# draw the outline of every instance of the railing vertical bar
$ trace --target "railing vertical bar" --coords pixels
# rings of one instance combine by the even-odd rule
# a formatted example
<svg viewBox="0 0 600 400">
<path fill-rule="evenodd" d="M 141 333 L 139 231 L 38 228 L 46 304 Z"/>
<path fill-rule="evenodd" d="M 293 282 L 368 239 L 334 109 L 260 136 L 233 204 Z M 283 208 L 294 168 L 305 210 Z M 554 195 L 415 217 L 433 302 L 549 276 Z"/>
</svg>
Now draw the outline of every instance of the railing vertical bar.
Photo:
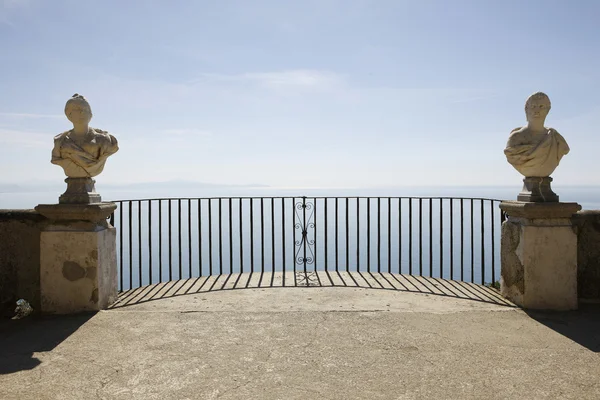
<svg viewBox="0 0 600 400">
<path fill-rule="evenodd" d="M 371 198 L 369 196 L 367 199 L 367 252 L 367 271 L 371 273 L 370 260 L 370 229 L 371 225 L 370 220 L 370 202 Z"/>
<path fill-rule="evenodd" d="M 494 209 L 495 211 L 494 204 L 494 200 L 490 201 L 490 208 L 491 230 L 491 247 L 492 251 L 491 258 L 491 264 L 492 268 L 491 272 L 492 278 L 491 283 L 494 284 L 496 280 L 495 279 L 495 226 Z"/>
<path fill-rule="evenodd" d="M 148 199 L 148 251 L 149 257 L 148 255 L 149 271 L 149 284 L 153 284 L 152 267 L 152 201 Z"/>
<path fill-rule="evenodd" d="M 198 234 L 198 261 L 199 273 L 199 277 L 203 277 L 203 271 L 202 248 L 202 199 L 199 198 L 197 202 L 198 216 L 197 214 Z"/>
<path fill-rule="evenodd" d="M 460 250 L 461 260 L 461 272 L 460 270 L 461 281 L 464 281 L 464 271 L 465 267 L 464 262 L 464 202 L 462 198 L 460 200 L 460 235 L 461 239 L 460 243 L 461 243 L 460 247 L 461 251 Z"/>
<path fill-rule="evenodd" d="M 392 197 L 388 198 L 388 273 L 391 273 L 391 198 Z"/>
<path fill-rule="evenodd" d="M 335 257 L 336 271 L 339 271 L 339 222 L 338 218 L 339 206 L 338 204 L 339 200 L 336 196 L 335 203 Z"/>
<path fill-rule="evenodd" d="M 181 199 L 178 199 L 178 258 L 179 256 L 178 262 L 179 266 L 178 267 L 179 274 L 178 278 L 182 280 L 182 231 L 181 226 L 182 222 L 181 203 Z"/>
<path fill-rule="evenodd" d="M 470 198 L 470 222 L 471 254 L 471 282 L 474 283 L 474 214 L 474 200 Z"/>
<path fill-rule="evenodd" d="M 346 271 L 350 270 L 349 269 L 349 199 L 350 198 L 346 197 L 345 202 L 345 234 L 346 232 L 345 241 L 345 251 L 346 249 L 345 257 Z M 336 272 L 337 270 L 337 259 L 336 261 Z"/>
<path fill-rule="evenodd" d="M 292 197 L 292 225 L 293 253 L 293 270 L 295 276 L 297 269 L 296 246 L 296 197 Z"/>
<path fill-rule="evenodd" d="M 358 197 L 356 198 L 357 202 L 356 212 L 357 220 L 356 225 L 357 241 L 356 258 L 357 262 L 356 267 L 358 273 L 360 270 L 360 198 Z"/>
<path fill-rule="evenodd" d="M 129 201 L 129 213 L 128 211 L 129 224 L 128 222 L 129 228 L 128 232 L 129 236 L 128 239 L 129 247 L 129 288 L 132 289 L 133 287 L 133 278 L 132 251 L 132 235 L 133 237 L 132 230 L 132 205 L 133 201 Z"/>
<path fill-rule="evenodd" d="M 444 278 L 443 271 L 443 200 L 444 199 L 440 198 L 440 235 L 439 239 L 440 253 L 439 261 L 440 263 L 440 271 L 439 278 L 442 279 Z"/>
<path fill-rule="evenodd" d="M 378 229 L 377 236 L 377 267 L 378 273 L 381 273 L 381 199 L 379 196 L 377 199 L 377 231 Z"/>
<path fill-rule="evenodd" d="M 398 220 L 398 273 L 401 274 L 402 272 L 402 199 L 400 196 L 398 199 L 398 211 L 399 215 Z"/>
<path fill-rule="evenodd" d="M 159 266 L 159 283 L 162 283 L 163 281 L 162 267 L 163 257 L 162 235 L 163 231 L 162 226 L 162 200 L 158 199 L 159 211 L 158 217 L 159 221 Z"/>
<path fill-rule="evenodd" d="M 302 240 L 303 246 L 303 262 L 304 272 L 306 275 L 307 269 L 306 249 L 308 237 L 307 233 L 306 214 L 306 198 L 304 195 L 303 200 L 302 206 L 303 214 L 303 242 Z"/>
<path fill-rule="evenodd" d="M 218 243 L 219 249 L 219 275 L 223 275 L 223 258 L 222 239 L 223 235 L 222 234 L 222 210 L 223 198 L 219 198 L 218 201 L 219 210 L 218 213 L 218 235 L 219 239 Z"/>
<path fill-rule="evenodd" d="M 123 218 L 123 204 L 122 200 L 119 204 L 119 229 L 118 234 L 119 232 L 120 254 L 119 253 L 120 261 L 120 290 L 122 291 L 124 290 L 123 279 L 124 268 L 123 261 L 123 235 L 124 231 Z"/>
<path fill-rule="evenodd" d="M 450 200 L 450 236 L 449 234 L 450 242 L 450 279 L 453 280 L 454 278 L 454 219 L 453 208 L 454 200 L 452 197 Z"/>
<path fill-rule="evenodd" d="M 233 258 L 233 234 L 232 227 L 233 229 L 232 222 L 232 198 L 229 198 L 228 205 L 228 217 L 229 239 L 229 273 L 232 274 L 234 273 Z"/>
<path fill-rule="evenodd" d="M 239 235 L 240 257 L 240 274 L 244 272 L 243 263 L 244 263 L 243 250 L 243 200 L 241 197 L 239 200 Z"/>
<path fill-rule="evenodd" d="M 191 199 L 188 199 L 188 227 L 187 225 L 188 231 L 188 260 L 189 274 L 188 278 L 192 278 L 192 255 L 193 257 L 192 250 L 192 232 L 191 211 L 191 206 L 192 202 Z"/>
<path fill-rule="evenodd" d="M 413 199 L 409 197 L 409 233 L 408 231 L 409 237 L 409 275 L 413 275 L 413 220 L 413 205 L 412 207 Z"/>
<path fill-rule="evenodd" d="M 254 212 L 253 213 L 254 206 L 253 202 L 254 204 L 253 198 L 249 198 L 250 208 L 250 259 L 251 273 L 254 273 L 254 216 L 253 218 Z"/>
<path fill-rule="evenodd" d="M 328 271 L 328 260 L 329 256 L 328 251 L 328 198 L 324 198 L 324 253 L 325 251 L 324 257 L 324 261 L 325 271 Z M 337 260 L 336 262 L 336 271 L 337 269 Z M 336 252 L 337 250 L 337 245 L 336 247 Z M 337 227 L 337 223 L 336 221 L 336 225 Z"/>
<path fill-rule="evenodd" d="M 422 198 L 419 198 L 419 276 L 423 276 L 422 270 L 423 264 L 422 231 L 422 227 L 423 223 L 422 218 Z"/>
<path fill-rule="evenodd" d="M 281 200 L 282 222 L 282 285 L 285 286 L 286 266 L 286 249 L 285 222 L 285 198 L 282 197 Z"/>
<path fill-rule="evenodd" d="M 208 218 L 209 226 L 208 224 L 209 253 L 209 276 L 213 276 L 213 255 L 212 236 L 213 238 L 212 229 L 212 199 L 208 199 Z"/>
<path fill-rule="evenodd" d="M 275 199 L 271 197 L 271 225 L 272 247 L 272 261 L 271 270 L 274 275 L 275 269 L 275 222 L 274 205 Z"/>
<path fill-rule="evenodd" d="M 481 243 L 481 284 L 485 283 L 485 245 L 484 216 L 484 201 L 482 198 L 480 202 L 481 204 L 480 208 L 481 207 L 480 211 L 481 217 L 480 223 Z"/>
<path fill-rule="evenodd" d="M 137 202 L 138 204 L 138 269 L 139 275 L 138 277 L 139 287 L 143 287 L 142 272 L 142 216 L 142 204 L 141 200 Z"/>
<path fill-rule="evenodd" d="M 314 232 L 314 241 L 313 239 L 314 245 L 314 261 L 313 259 L 314 265 L 313 263 L 315 272 L 317 269 L 317 261 L 318 249 L 317 234 L 318 230 L 317 219 L 317 200 L 318 199 L 314 198 L 314 212 L 313 216 Z M 308 240 L 308 232 L 307 234 L 307 242 Z M 308 227 L 305 228 L 308 229 Z"/>
<path fill-rule="evenodd" d="M 264 198 L 260 198 L 260 206 L 261 238 L 261 272 L 264 273 L 265 271 L 265 249 L 264 228 Z"/>
<path fill-rule="evenodd" d="M 433 210 L 433 200 L 431 197 L 429 200 L 429 276 L 432 277 L 433 275 Z"/>
<path fill-rule="evenodd" d="M 173 281 L 172 272 L 172 208 L 171 199 L 169 199 L 168 202 L 168 246 L 169 252 L 168 250 L 169 256 L 169 281 Z"/>
</svg>

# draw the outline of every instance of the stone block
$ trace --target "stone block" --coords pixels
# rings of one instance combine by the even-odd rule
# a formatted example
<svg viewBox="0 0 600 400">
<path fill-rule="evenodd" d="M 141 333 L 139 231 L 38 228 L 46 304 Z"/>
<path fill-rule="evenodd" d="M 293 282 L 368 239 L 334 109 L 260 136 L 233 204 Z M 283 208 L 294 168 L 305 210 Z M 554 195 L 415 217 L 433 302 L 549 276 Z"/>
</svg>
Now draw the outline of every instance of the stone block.
<svg viewBox="0 0 600 400">
<path fill-rule="evenodd" d="M 56 224 L 50 226 L 41 233 L 40 250 L 40 270 L 41 308 L 43 313 L 60 314 L 65 314 L 105 309 L 117 300 L 117 276 L 116 231 L 115 227 L 98 225 L 93 229 L 81 229 L 79 225 Z"/>
<path fill-rule="evenodd" d="M 573 216 L 573 222 L 577 229 L 578 241 L 578 294 L 580 299 L 589 302 L 600 302 L 600 210 L 588 210 L 579 212 Z"/>
<path fill-rule="evenodd" d="M 18 299 L 22 298 L 28 301 L 34 308 L 34 314 L 40 311 L 40 238 L 41 232 L 47 224 L 47 219 L 33 210 L 0 210 L 0 317 L 14 317 L 15 304 Z"/>
<path fill-rule="evenodd" d="M 527 309 L 570 310 L 576 309 L 578 305 L 577 290 L 577 237 L 570 218 L 581 207 L 575 203 L 533 203 L 503 202 L 500 207 L 510 216 L 503 224 L 501 246 L 502 269 L 501 291 L 503 295 L 515 303 Z"/>
<path fill-rule="evenodd" d="M 42 204 L 35 207 L 35 210 L 50 220 L 55 221 L 69 221 L 71 228 L 73 225 L 73 221 L 82 221 L 91 222 L 87 225 L 91 228 L 98 223 L 102 224 L 114 211 L 117 207 L 115 203 L 105 202 L 104 203 L 88 204 Z"/>
</svg>

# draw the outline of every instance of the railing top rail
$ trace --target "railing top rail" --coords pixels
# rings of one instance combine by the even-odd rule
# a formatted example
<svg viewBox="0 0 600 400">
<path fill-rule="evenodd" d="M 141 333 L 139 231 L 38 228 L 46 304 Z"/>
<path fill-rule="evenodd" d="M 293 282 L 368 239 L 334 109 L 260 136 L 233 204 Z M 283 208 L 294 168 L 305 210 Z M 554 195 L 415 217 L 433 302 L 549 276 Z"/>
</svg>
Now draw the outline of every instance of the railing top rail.
<svg viewBox="0 0 600 400">
<path fill-rule="evenodd" d="M 158 201 L 181 200 L 216 200 L 231 199 L 235 200 L 242 199 L 300 199 L 304 198 L 311 199 L 415 199 L 430 200 L 472 200 L 485 201 L 500 202 L 503 200 L 499 199 L 475 197 L 432 196 L 223 196 L 221 197 L 192 197 L 178 198 L 174 197 L 154 198 L 130 199 L 108 200 L 116 203 L 146 201 Z"/>
</svg>

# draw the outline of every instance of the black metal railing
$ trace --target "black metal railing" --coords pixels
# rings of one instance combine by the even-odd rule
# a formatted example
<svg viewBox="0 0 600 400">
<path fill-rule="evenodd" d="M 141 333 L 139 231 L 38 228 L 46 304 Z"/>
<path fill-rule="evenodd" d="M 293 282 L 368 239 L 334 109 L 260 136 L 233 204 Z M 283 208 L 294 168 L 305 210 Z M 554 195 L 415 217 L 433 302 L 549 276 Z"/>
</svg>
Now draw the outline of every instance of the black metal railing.
<svg viewBox="0 0 600 400">
<path fill-rule="evenodd" d="M 498 206 L 499 200 L 478 198 L 421 197 L 233 197 L 229 198 L 195 198 L 127 200 L 117 201 L 118 208 L 109 220 L 117 229 L 117 237 L 120 291 L 166 281 L 214 275 L 250 272 L 284 272 L 305 273 L 316 271 L 398 273 L 481 283 L 494 283 L 499 276 L 500 227 L 503 216 Z"/>
</svg>

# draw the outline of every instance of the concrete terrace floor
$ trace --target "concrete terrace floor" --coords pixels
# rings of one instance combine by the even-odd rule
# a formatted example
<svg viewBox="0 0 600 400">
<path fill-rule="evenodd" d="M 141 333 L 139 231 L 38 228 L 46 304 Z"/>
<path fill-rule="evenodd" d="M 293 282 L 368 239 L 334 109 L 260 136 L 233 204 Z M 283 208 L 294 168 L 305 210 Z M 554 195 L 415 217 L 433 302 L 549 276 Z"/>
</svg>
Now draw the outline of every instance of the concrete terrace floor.
<svg viewBox="0 0 600 400">
<path fill-rule="evenodd" d="M 285 275 L 277 274 L 246 274 L 176 281 L 125 292 L 112 310 L 73 316 L 39 317 L 0 322 L 0 399 L 414 399 L 600 399 L 600 306 L 584 304 L 579 311 L 566 313 L 525 312 L 504 301 L 494 290 L 477 285 L 404 275 L 329 272 L 306 276 Z"/>
</svg>

